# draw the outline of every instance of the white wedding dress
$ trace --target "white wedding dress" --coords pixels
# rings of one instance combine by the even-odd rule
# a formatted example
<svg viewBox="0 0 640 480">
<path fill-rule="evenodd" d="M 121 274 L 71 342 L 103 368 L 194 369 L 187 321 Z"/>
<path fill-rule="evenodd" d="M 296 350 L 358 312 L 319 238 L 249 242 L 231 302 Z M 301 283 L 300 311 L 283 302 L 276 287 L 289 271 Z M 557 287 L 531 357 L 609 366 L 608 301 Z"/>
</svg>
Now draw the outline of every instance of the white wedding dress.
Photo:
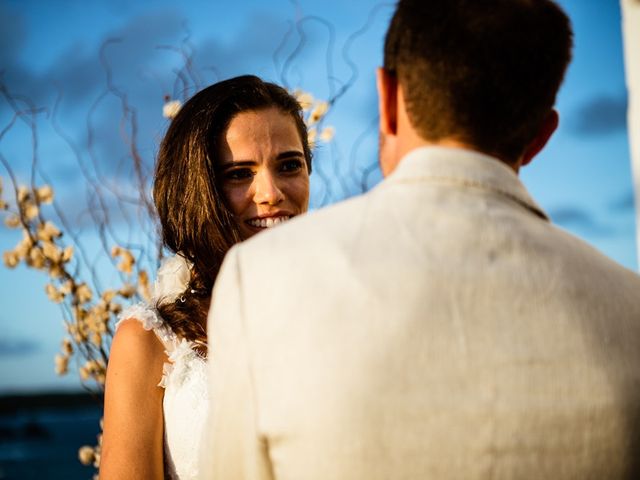
<svg viewBox="0 0 640 480">
<path fill-rule="evenodd" d="M 164 425 L 164 458 L 165 478 L 185 480 L 198 478 L 198 453 L 208 408 L 206 360 L 194 350 L 193 343 L 176 335 L 153 307 L 145 304 L 139 304 L 128 308 L 119 316 L 121 321 L 130 318 L 134 318 L 140 321 L 145 330 L 153 331 L 164 346 L 169 360 L 164 365 L 162 378 L 158 379 L 160 387 L 165 389 L 163 403 Z"/>
</svg>

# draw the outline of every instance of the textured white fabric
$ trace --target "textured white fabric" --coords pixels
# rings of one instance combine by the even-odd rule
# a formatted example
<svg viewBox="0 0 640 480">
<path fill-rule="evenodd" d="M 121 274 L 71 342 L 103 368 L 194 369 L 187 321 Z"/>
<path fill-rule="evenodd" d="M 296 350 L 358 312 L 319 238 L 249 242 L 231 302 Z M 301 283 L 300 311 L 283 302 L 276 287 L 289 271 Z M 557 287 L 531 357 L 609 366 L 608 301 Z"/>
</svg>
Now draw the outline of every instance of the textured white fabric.
<svg viewBox="0 0 640 480">
<path fill-rule="evenodd" d="M 210 395 L 215 399 L 202 454 L 201 479 L 351 480 L 355 479 L 576 480 L 640 479 L 640 276 L 611 261 L 579 239 L 552 225 L 510 168 L 488 155 L 461 149 L 420 148 L 406 156 L 395 171 L 370 193 L 300 218 L 249 239 L 229 252 L 215 284 L 209 321 Z"/>
<path fill-rule="evenodd" d="M 178 299 L 186 290 L 190 281 L 192 264 L 185 259 L 182 255 L 177 254 L 164 259 L 157 273 L 157 277 L 154 283 L 154 287 L 152 303 L 156 302 L 160 302 L 160 304 L 171 303 Z"/>
<path fill-rule="evenodd" d="M 131 318 L 139 320 L 145 330 L 153 331 L 165 347 L 168 360 L 164 365 L 162 377 L 157 384 L 165 389 L 163 403 L 164 425 L 164 443 L 165 477 L 172 479 L 186 480 L 199 478 L 197 453 L 201 440 L 202 427 L 208 406 L 206 361 L 193 349 L 193 343 L 185 339 L 179 339 L 151 305 L 139 304 L 128 308 L 120 316 L 120 321 Z"/>
</svg>

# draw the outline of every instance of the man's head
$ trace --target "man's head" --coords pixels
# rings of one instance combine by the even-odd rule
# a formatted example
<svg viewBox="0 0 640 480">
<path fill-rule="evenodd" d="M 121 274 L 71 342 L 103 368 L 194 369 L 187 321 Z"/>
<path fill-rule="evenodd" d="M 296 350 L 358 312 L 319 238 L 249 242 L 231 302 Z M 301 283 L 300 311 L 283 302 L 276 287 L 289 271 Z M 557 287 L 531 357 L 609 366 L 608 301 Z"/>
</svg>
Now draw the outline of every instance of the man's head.
<svg viewBox="0 0 640 480">
<path fill-rule="evenodd" d="M 388 138 L 405 134 L 402 129 L 408 127 L 416 142 L 465 145 L 497 157 L 514 166 L 525 163 L 542 148 L 557 125 L 557 116 L 553 108 L 555 98 L 571 56 L 572 34 L 569 19 L 552 0 L 400 0 L 386 36 L 384 55 L 384 69 L 379 72 L 379 81 L 382 134 Z M 393 167 L 399 158 L 389 160 L 384 157 L 404 155 L 408 147 L 400 145 L 402 138 L 392 138 L 392 145 L 382 145 L 381 160 L 384 172 L 386 160 Z"/>
</svg>

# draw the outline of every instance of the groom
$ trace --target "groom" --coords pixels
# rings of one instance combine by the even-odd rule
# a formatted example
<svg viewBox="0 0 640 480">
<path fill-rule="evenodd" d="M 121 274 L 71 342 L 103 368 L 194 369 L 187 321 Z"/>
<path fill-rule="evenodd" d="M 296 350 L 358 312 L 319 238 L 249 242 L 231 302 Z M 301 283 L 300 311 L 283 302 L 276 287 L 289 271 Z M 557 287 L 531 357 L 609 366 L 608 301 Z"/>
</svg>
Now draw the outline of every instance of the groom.
<svg viewBox="0 0 640 480">
<path fill-rule="evenodd" d="M 541 151 L 559 123 L 554 101 L 570 57 L 572 34 L 567 16 L 550 0 L 400 0 L 385 39 L 384 68 L 378 71 L 382 171 L 387 178 L 372 192 L 286 224 L 234 248 L 228 255 L 215 288 L 209 322 L 212 413 L 202 451 L 202 478 L 225 479 L 640 479 L 640 278 L 554 225 L 528 193 L 516 174 Z"/>
</svg>

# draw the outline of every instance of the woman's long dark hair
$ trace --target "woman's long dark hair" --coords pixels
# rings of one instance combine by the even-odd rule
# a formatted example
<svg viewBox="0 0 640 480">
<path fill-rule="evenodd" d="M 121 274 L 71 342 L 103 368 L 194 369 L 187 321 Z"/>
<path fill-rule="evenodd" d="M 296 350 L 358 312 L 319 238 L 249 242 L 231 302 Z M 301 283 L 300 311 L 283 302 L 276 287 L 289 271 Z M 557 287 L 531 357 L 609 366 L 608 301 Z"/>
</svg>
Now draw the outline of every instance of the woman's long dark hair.
<svg viewBox="0 0 640 480">
<path fill-rule="evenodd" d="M 308 169 L 311 172 L 311 152 L 300 105 L 293 96 L 281 87 L 249 75 L 229 79 L 205 88 L 186 102 L 172 122 L 161 144 L 156 166 L 153 195 L 160 221 L 163 245 L 175 253 L 179 253 L 193 264 L 190 283 L 183 295 L 172 303 L 159 302 L 156 306 L 160 314 L 178 336 L 202 344 L 206 342 L 206 319 L 210 303 L 210 294 L 225 254 L 240 239 L 239 228 L 226 204 L 216 177 L 216 165 L 223 136 L 231 120 L 241 112 L 275 107 L 291 116 L 299 133 Z"/>
</svg>

